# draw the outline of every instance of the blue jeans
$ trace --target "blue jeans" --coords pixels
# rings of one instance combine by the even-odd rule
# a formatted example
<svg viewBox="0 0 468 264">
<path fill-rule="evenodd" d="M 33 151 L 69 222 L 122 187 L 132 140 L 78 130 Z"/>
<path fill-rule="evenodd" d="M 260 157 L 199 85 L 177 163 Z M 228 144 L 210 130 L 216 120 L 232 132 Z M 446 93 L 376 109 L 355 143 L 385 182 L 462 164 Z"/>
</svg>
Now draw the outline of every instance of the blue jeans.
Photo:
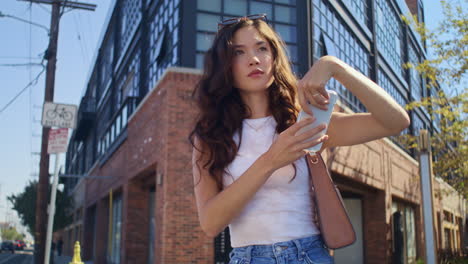
<svg viewBox="0 0 468 264">
<path fill-rule="evenodd" d="M 242 247 L 234 248 L 230 254 L 230 260 L 229 264 L 305 264 L 328 263 L 334 263 L 333 258 L 329 255 L 328 250 L 324 244 L 320 235 L 314 235 L 314 236 L 266 245 L 253 245 Z"/>
</svg>

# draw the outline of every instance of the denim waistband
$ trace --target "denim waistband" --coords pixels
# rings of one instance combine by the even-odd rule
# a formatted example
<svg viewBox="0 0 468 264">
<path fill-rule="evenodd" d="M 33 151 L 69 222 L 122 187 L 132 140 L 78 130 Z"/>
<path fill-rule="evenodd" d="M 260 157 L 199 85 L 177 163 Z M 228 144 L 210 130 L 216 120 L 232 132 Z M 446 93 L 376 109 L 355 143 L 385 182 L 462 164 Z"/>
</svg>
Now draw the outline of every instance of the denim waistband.
<svg viewBox="0 0 468 264">
<path fill-rule="evenodd" d="M 300 261 L 305 254 L 305 251 L 312 248 L 321 247 L 325 247 L 322 238 L 320 234 L 308 237 L 281 242 L 276 243 L 267 245 L 253 245 L 242 247 L 234 248 L 230 254 L 230 258 L 232 258 L 234 254 L 240 257 L 245 258 L 249 261 L 253 257 L 271 257 L 273 258 L 283 254 L 297 254 Z"/>
</svg>

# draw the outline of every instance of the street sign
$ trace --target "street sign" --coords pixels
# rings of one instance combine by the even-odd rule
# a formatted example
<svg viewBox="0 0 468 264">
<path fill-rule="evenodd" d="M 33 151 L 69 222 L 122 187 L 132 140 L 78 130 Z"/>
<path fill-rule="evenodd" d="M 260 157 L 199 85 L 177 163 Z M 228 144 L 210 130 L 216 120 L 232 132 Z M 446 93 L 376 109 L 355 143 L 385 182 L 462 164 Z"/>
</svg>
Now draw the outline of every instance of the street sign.
<svg viewBox="0 0 468 264">
<path fill-rule="evenodd" d="M 58 104 L 50 102 L 45 102 L 43 107 L 42 120 L 42 125 L 46 127 L 51 127 L 70 128 L 74 129 L 76 127 L 77 105 L 62 104 Z"/>
<path fill-rule="evenodd" d="M 47 149 L 48 154 L 56 153 L 63 153 L 67 151 L 68 132 L 68 128 L 61 128 L 57 129 L 51 129 L 49 133 L 49 134 L 48 151 Z"/>
</svg>

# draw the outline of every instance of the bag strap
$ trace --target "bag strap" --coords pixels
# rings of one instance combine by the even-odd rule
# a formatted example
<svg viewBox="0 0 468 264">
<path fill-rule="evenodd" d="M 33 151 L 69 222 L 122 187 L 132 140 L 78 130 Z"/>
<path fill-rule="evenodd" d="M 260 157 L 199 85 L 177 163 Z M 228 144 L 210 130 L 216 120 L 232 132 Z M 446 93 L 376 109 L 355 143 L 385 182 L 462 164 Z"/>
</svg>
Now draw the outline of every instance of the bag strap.
<svg viewBox="0 0 468 264">
<path fill-rule="evenodd" d="M 313 220 L 316 227 L 320 229 L 320 226 L 319 213 L 317 209 L 317 202 L 315 192 L 315 188 L 313 183 L 312 174 L 312 170 L 316 171 L 317 169 L 316 167 L 319 162 L 323 162 L 323 160 L 321 157 L 320 153 L 316 153 L 315 155 L 309 154 L 306 155 L 306 164 L 308 168 L 310 184 L 309 185 L 311 200 L 313 204 L 314 215 L 314 219 Z M 326 169 L 325 163 L 324 166 L 322 166 L 318 167 L 318 169 L 325 168 Z M 315 167 L 313 169 L 312 166 L 314 166 Z M 320 159 L 317 157 L 320 156 Z"/>
<path fill-rule="evenodd" d="M 318 219 L 319 227 L 322 233 L 322 236 L 326 245 L 330 248 L 334 249 L 343 247 L 352 244 L 356 239 L 355 231 L 346 212 L 342 198 L 336 186 L 331 178 L 326 165 L 319 152 L 314 155 L 310 154 L 306 155 L 307 164 L 309 169 L 309 173 L 311 196 L 314 203 L 315 218 Z"/>
</svg>

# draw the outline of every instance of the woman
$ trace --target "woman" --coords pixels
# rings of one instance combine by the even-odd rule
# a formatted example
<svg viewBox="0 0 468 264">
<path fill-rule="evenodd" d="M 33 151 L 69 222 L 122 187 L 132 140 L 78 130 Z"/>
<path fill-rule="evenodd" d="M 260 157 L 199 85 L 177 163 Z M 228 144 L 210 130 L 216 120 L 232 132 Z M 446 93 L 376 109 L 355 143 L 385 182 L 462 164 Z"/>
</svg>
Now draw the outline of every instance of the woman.
<svg viewBox="0 0 468 264">
<path fill-rule="evenodd" d="M 323 142 L 321 150 L 329 147 L 354 145 L 397 134 L 409 125 L 409 116 L 382 88 L 338 59 L 327 55 L 317 61 L 299 82 L 292 73 L 289 62 L 285 54 L 283 42 L 264 20 L 264 16 L 257 15 L 229 20 L 222 23 L 211 48 L 206 52 L 204 75 L 193 93 L 200 113 L 190 137 L 193 147 L 193 173 L 197 206 L 201 228 L 209 237 L 214 237 L 229 225 L 231 234 L 231 263 L 334 263 L 321 239 L 319 230 L 313 223 L 313 218 L 308 190 L 308 172 L 304 157 L 307 148 Z M 331 77 L 337 79 L 365 105 L 369 113 L 349 114 L 333 113 L 326 135 L 312 141 L 307 140 L 325 128 L 324 123 L 301 135 L 295 135 L 299 129 L 314 122 L 313 118 L 295 122 L 301 106 L 308 113 L 307 102 L 322 108 L 326 107 L 328 96 L 324 86 Z"/>
</svg>

